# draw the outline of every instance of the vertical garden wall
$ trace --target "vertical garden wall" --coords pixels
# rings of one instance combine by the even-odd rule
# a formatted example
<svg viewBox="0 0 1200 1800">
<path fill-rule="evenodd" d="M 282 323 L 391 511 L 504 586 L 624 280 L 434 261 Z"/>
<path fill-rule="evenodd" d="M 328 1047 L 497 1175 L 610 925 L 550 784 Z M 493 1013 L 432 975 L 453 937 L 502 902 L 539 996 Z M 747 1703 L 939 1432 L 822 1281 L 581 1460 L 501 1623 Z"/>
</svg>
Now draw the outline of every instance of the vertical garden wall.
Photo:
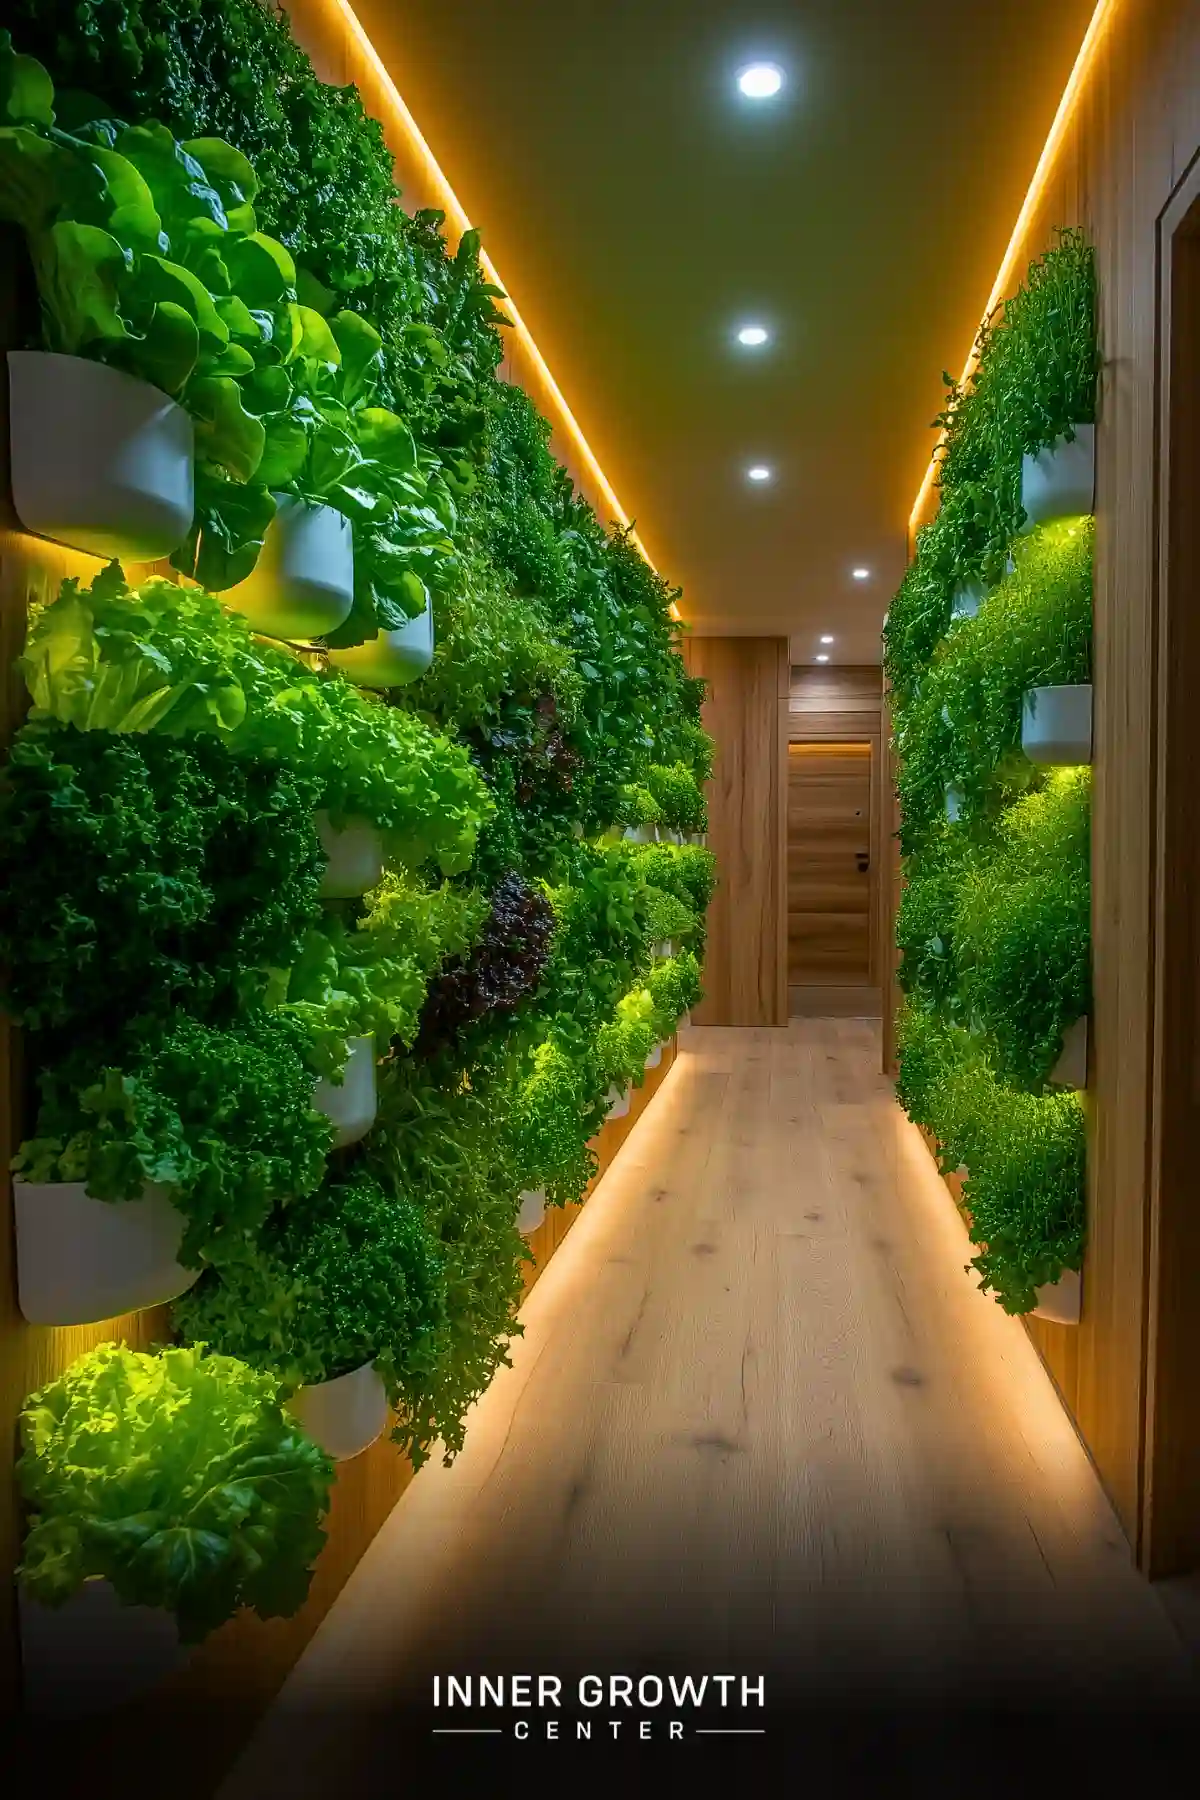
<svg viewBox="0 0 1200 1800">
<path fill-rule="evenodd" d="M 884 654 L 898 756 L 903 890 L 897 925 L 903 1002 L 898 1026 L 899 1094 L 911 1117 L 934 1136 L 943 1169 L 959 1171 L 981 1282 L 1010 1312 L 1077 1318 L 1085 1228 L 1086 1030 L 1090 1004 L 1089 843 L 1094 432 L 1098 364 L 1093 253 L 1080 233 L 1066 231 L 982 332 L 968 387 L 950 386 L 937 473 L 938 511 L 918 533 L 914 558 L 885 623 Z"/>
<path fill-rule="evenodd" d="M 244 1606 L 286 1615 L 304 1600 L 335 1462 L 388 1428 L 413 1461 L 461 1444 L 463 1415 L 507 1355 L 526 1255 L 518 1215 L 581 1197 L 595 1165 L 589 1143 L 696 998 L 713 859 L 702 843 L 711 749 L 680 654 L 672 590 L 574 491 L 527 396 L 500 381 L 504 298 L 481 277 L 473 235 L 448 255 L 437 214 L 403 211 L 380 134 L 353 92 L 319 84 L 280 15 L 252 0 L 18 0 L 0 52 L 0 213 L 14 251 L 13 504 L 25 528 L 104 558 L 103 570 L 34 611 L 20 665 L 31 703 L 4 770 L 0 854 L 20 874 L 0 901 L 6 1008 L 25 1032 L 30 1127 L 15 1166 L 19 1300 L 27 1320 L 72 1325 L 170 1301 L 173 1343 L 152 1354 L 102 1346 L 28 1401 L 23 1427 L 24 1593 L 53 1606 L 101 1576 L 120 1599 L 169 1609 L 193 1641 Z"/>
</svg>

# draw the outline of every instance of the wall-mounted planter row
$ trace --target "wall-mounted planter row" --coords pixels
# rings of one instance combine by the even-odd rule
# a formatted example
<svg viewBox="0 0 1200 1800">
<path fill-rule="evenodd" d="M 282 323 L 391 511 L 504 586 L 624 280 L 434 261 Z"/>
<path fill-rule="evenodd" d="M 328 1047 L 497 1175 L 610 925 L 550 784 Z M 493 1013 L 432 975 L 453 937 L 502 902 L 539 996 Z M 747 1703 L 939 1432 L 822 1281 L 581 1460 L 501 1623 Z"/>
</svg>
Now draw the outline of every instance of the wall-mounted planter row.
<svg viewBox="0 0 1200 1800">
<path fill-rule="evenodd" d="M 9 351 L 8 358 L 13 505 L 25 530 L 99 557 L 148 562 L 168 556 L 185 540 L 193 522 L 194 435 L 191 417 L 162 391 L 121 371 L 87 359 L 47 352 Z"/>
<path fill-rule="evenodd" d="M 1073 426 L 1074 438 L 1060 437 L 1051 447 L 1033 456 L 1025 455 L 1022 469 L 1022 503 L 1026 516 L 1022 533 L 1061 518 L 1092 514 L 1095 509 L 1095 426 L 1088 423 Z"/>
<path fill-rule="evenodd" d="M 659 841 L 659 831 L 657 826 L 653 824 L 638 824 L 640 825 L 627 827 L 622 834 L 624 841 L 636 844 L 649 844 Z"/>
<path fill-rule="evenodd" d="M 314 1084 L 313 1108 L 329 1119 L 336 1129 L 332 1148 L 343 1148 L 362 1139 L 374 1124 L 377 1109 L 375 1049 L 372 1036 L 363 1036 L 349 1040 L 347 1060 L 341 1084 L 322 1078 Z"/>
<path fill-rule="evenodd" d="M 387 1424 L 388 1410 L 386 1388 L 373 1363 L 369 1362 L 346 1374 L 324 1382 L 301 1386 L 288 1403 L 288 1407 L 309 1437 L 335 1461 L 346 1461 L 358 1455 L 381 1436 Z"/>
<path fill-rule="evenodd" d="M 684 842 L 688 844 L 703 847 L 707 846 L 707 833 L 691 833 L 685 835 Z"/>
<path fill-rule="evenodd" d="M 344 828 L 334 828 L 327 812 L 319 810 L 314 816 L 318 837 L 328 860 L 318 892 L 321 899 L 359 898 L 378 884 L 384 872 L 384 853 L 382 840 L 377 830 L 365 820 L 351 819 Z"/>
<path fill-rule="evenodd" d="M 224 602 L 243 615 L 256 631 L 286 641 L 310 641 L 334 630 L 347 618 L 353 604 L 354 576 L 352 532 L 348 519 L 337 509 L 276 492 L 276 513 L 251 576 L 222 593 Z"/>
<path fill-rule="evenodd" d="M 148 1183 L 138 1200 L 109 1202 L 89 1196 L 84 1182 L 36 1183 L 16 1179 L 13 1184 L 17 1258 L 18 1300 L 22 1315 L 32 1324 L 62 1326 L 95 1323 L 167 1302 L 183 1293 L 198 1280 L 199 1272 L 186 1269 L 176 1260 L 186 1223 L 161 1186 Z"/>
<path fill-rule="evenodd" d="M 392 631 L 377 633 L 363 645 L 329 651 L 330 663 L 359 686 L 380 690 L 407 684 L 425 672 L 432 663 L 434 651 L 434 629 L 431 605 L 427 603 L 424 612 L 404 626 Z"/>
<path fill-rule="evenodd" d="M 1080 1321 L 1082 1309 L 1082 1277 L 1078 1271 L 1065 1271 L 1056 1283 L 1045 1285 L 1037 1289 L 1037 1302 L 1031 1316 L 1063 1324 L 1076 1324 Z"/>
<path fill-rule="evenodd" d="M 188 1661 L 190 1649 L 179 1642 L 175 1614 L 163 1608 L 123 1604 L 108 1580 L 92 1576 L 61 1607 L 49 1607 L 30 1597 L 20 1583 L 17 1587 L 24 1711 L 40 1718 L 74 1718 L 108 1712 L 150 1690 Z"/>
<path fill-rule="evenodd" d="M 1040 765 L 1053 766 L 1090 764 L 1092 757 L 1092 684 L 1076 684 L 1033 688 L 1024 695 L 1022 726 L 1022 747 L 1028 759 Z"/>
<path fill-rule="evenodd" d="M 540 1227 L 545 1219 L 547 1202 L 544 1190 L 522 1190 L 516 1218 L 517 1230 L 524 1236 L 530 1235 Z"/>
<path fill-rule="evenodd" d="M 629 1086 L 619 1089 L 614 1085 L 610 1085 L 607 1097 L 607 1107 L 606 1118 L 611 1121 L 627 1116 L 630 1110 L 631 1099 Z"/>
</svg>

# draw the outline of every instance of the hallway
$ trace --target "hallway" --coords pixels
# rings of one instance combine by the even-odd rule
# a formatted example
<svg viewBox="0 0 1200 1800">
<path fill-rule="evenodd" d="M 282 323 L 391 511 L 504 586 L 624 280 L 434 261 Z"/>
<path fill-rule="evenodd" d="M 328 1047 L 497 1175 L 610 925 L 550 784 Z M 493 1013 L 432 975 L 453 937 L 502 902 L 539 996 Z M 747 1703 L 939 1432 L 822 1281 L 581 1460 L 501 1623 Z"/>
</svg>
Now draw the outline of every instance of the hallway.
<svg viewBox="0 0 1200 1800">
<path fill-rule="evenodd" d="M 763 1731 L 797 1755 L 805 1741 L 782 1727 L 793 1703 L 817 1717 L 892 1710 L 934 1728 L 981 1708 L 1081 1710 L 1093 1747 L 1099 1720 L 1154 1699 L 1188 1705 L 1189 1663 L 1153 1592 L 1133 1570 L 1124 1537 L 1023 1328 L 964 1278 L 968 1239 L 920 1141 L 879 1072 L 878 1027 L 865 1021 L 802 1019 L 785 1030 L 681 1030 L 677 1066 L 523 1309 L 525 1335 L 471 1418 L 466 1449 L 452 1468 L 426 1467 L 380 1532 L 221 1796 L 377 1791 L 353 1784 L 359 1765 L 405 1770 L 438 1723 L 429 1704 L 433 1673 L 552 1671 L 570 1681 L 582 1671 L 765 1673 L 767 1708 L 699 1722 Z M 1009 1784 L 1020 1768 L 1014 1738 L 974 1734 L 954 1756 L 960 1779 L 980 1756 Z M 470 1744 L 441 1739 L 438 1766 L 449 1781 Z"/>
</svg>

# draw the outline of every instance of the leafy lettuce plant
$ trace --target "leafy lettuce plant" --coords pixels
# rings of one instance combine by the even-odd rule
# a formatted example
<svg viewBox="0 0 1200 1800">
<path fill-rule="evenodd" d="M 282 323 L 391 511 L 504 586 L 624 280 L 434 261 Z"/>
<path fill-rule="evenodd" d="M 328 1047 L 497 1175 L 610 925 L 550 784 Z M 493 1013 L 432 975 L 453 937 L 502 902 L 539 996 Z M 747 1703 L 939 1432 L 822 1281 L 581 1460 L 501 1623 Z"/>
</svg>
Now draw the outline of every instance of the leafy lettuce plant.
<svg viewBox="0 0 1200 1800">
<path fill-rule="evenodd" d="M 23 1143 L 14 1162 L 15 1171 L 31 1182 L 84 1181 L 94 1198 L 116 1202 L 137 1198 L 146 1183 L 161 1183 L 187 1221 L 179 1258 L 190 1269 L 244 1255 L 276 1205 L 312 1192 L 321 1181 L 332 1134 L 328 1119 L 314 1112 L 310 1038 L 302 1022 L 276 1012 L 248 1013 L 227 1029 L 214 1028 L 180 1014 L 165 1034 L 150 1039 L 124 1066 L 95 1066 L 96 1051 L 88 1043 L 43 1071 L 35 1137 Z"/>
<path fill-rule="evenodd" d="M 696 915 L 690 906 L 676 895 L 660 889 L 647 887 L 646 925 L 647 936 L 652 945 L 691 936 L 697 928 Z"/>
<path fill-rule="evenodd" d="M 708 814 L 705 799 L 693 773 L 682 761 L 669 766 L 653 765 L 646 770 L 646 785 L 657 804 L 659 823 L 682 832 L 699 834 L 708 830 Z"/>
<path fill-rule="evenodd" d="M 417 1036 L 431 974 L 445 958 L 463 954 L 486 913 L 486 900 L 469 890 L 448 885 L 428 889 L 412 878 L 391 870 L 371 896 L 367 912 L 355 927 L 331 908 L 308 932 L 297 960 L 279 975 L 274 997 L 288 1014 L 302 1020 L 309 1035 L 311 1065 L 321 1075 L 331 1075 L 345 1063 L 347 1040 L 371 1035 L 378 1055 L 385 1055 L 393 1041 L 409 1047 Z"/>
<path fill-rule="evenodd" d="M 446 1297 L 441 1258 L 420 1210 L 404 1197 L 386 1194 L 377 1181 L 361 1168 L 276 1213 L 263 1233 L 253 1255 L 223 1269 L 210 1271 L 172 1307 L 172 1323 L 185 1341 L 202 1343 L 278 1376 L 281 1394 L 291 1394 L 300 1385 L 331 1380 L 373 1362 L 398 1406 L 409 1384 L 433 1363 L 445 1331 Z"/>
<path fill-rule="evenodd" d="M 988 1035 L 999 1079 L 1039 1092 L 1059 1055 L 1065 1030 L 1089 1010 L 1091 995 L 1090 960 L 1090 770 L 1056 770 L 1045 788 L 1015 803 L 1002 818 L 996 852 L 967 868 L 957 900 L 954 936 L 963 1013 Z"/>
<path fill-rule="evenodd" d="M 1023 695 L 1032 686 L 1083 683 L 1090 680 L 1093 524 L 1088 519 L 1043 526 L 1021 545 L 1014 570 L 989 595 L 975 617 L 961 622 L 936 650 L 917 699 L 898 714 L 895 737 L 901 765 L 898 782 L 902 811 L 901 843 L 906 853 L 937 841 L 944 824 L 946 786 L 959 788 L 961 820 L 989 828 L 1000 806 L 1024 790 L 1036 775 L 1020 749 Z"/>
<path fill-rule="evenodd" d="M 337 825 L 359 816 L 381 828 L 393 859 L 413 869 L 432 858 L 447 875 L 469 866 L 478 829 L 492 809 L 485 788 L 464 750 L 401 710 L 365 696 L 338 674 L 315 672 L 286 651 L 261 643 L 243 620 L 202 590 L 155 578 L 131 592 L 115 563 L 84 588 L 72 579 L 31 624 L 21 665 L 35 707 L 62 723 L 114 732 L 215 733 L 235 754 L 288 763 L 318 785 L 322 804 Z"/>
<path fill-rule="evenodd" d="M 486 901 L 488 910 L 472 946 L 453 957 L 431 980 L 421 1015 L 418 1048 L 425 1054 L 451 1043 L 467 1028 L 510 1015 L 536 987 L 549 957 L 555 921 L 553 907 L 542 891 L 512 872 L 498 884 Z"/>
<path fill-rule="evenodd" d="M 27 1593 L 47 1607 L 61 1606 L 91 1577 L 109 1580 L 123 1604 L 163 1607 L 175 1613 L 182 1642 L 196 1643 L 245 1606 L 263 1618 L 292 1616 L 307 1598 L 313 1564 L 325 1541 L 321 1520 L 328 1508 L 333 1466 L 281 1408 L 276 1378 L 226 1356 L 206 1354 L 200 1344 L 147 1355 L 110 1342 L 100 1344 L 25 1401 L 20 1423 L 22 1450 L 16 1473 L 29 1518 L 18 1575 Z"/>
<path fill-rule="evenodd" d="M 508 1341 L 522 1329 L 515 1315 L 522 1291 L 523 1244 L 515 1226 L 516 1201 L 525 1173 L 519 1147 L 505 1121 L 511 1116 L 512 1070 L 474 1071 L 470 1080 L 448 1081 L 440 1062 L 412 1057 L 385 1062 L 380 1071 L 378 1118 L 365 1152 L 366 1165 L 387 1195 L 407 1200 L 419 1210 L 442 1266 L 447 1298 L 446 1322 L 435 1353 L 422 1368 L 407 1371 L 393 1438 L 419 1467 L 440 1439 L 448 1462 L 463 1445 L 465 1413 L 508 1359 Z"/>
<path fill-rule="evenodd" d="M 111 1046 L 181 1006 L 195 1016 L 226 1021 L 267 991 L 269 969 L 296 958 L 310 921 L 321 914 L 317 895 L 323 859 L 312 818 L 319 791 L 302 773 L 277 764 L 236 758 L 215 738 L 198 735 L 184 742 L 160 736 L 85 732 L 41 718 L 22 727 L 14 740 L 0 803 L 0 858 L 23 874 L 0 894 L 0 954 L 7 968 L 6 1004 L 26 1028 L 71 1027 L 71 1037 L 102 1036 Z"/>
<path fill-rule="evenodd" d="M 896 1092 L 911 1117 L 936 1138 L 943 1170 L 967 1166 L 962 1198 L 969 1215 L 971 1239 L 980 1252 L 973 1260 L 985 1291 L 993 1291 L 1006 1312 L 1023 1313 L 1034 1308 L 1038 1288 L 1081 1266 L 1085 1228 L 1086 1132 L 1082 1101 L 1076 1093 L 1031 1094 L 1011 1087 L 998 1078 L 978 1036 L 911 999 L 902 1007 L 898 1022 L 900 1073 Z"/>
<path fill-rule="evenodd" d="M 589 1093 L 589 1064 L 575 1060 L 557 1039 L 549 1038 L 538 1045 L 531 1056 L 528 1076 L 515 1084 L 509 1126 L 518 1148 L 525 1189 L 543 1189 L 551 1205 L 579 1201 L 596 1171 L 596 1159 L 589 1142 L 602 1121 L 602 1102 L 593 1079 Z"/>
</svg>

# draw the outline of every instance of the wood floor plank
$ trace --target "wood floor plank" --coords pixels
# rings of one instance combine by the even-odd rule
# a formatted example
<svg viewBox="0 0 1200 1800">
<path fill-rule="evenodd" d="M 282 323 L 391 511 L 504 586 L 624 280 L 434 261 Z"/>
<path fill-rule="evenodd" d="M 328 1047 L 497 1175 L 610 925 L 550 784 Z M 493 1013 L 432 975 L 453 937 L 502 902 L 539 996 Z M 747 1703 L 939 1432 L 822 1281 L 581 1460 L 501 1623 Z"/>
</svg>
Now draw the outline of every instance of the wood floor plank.
<svg viewBox="0 0 1200 1800">
<path fill-rule="evenodd" d="M 290 1792 L 317 1792 L 347 1745 L 329 1696 L 376 1694 L 427 1731 L 430 1675 L 456 1669 L 769 1670 L 773 1689 L 840 1700 L 854 1683 L 911 1704 L 1059 1698 L 1101 1708 L 1141 1691 L 1186 1698 L 1193 1674 L 1168 1617 L 1139 1575 L 1093 1470 L 1022 1327 L 977 1290 L 964 1229 L 922 1143 L 879 1073 L 878 1025 L 844 1018 L 793 1020 L 788 1028 L 681 1032 L 678 1062 L 526 1304 L 513 1359 L 475 1409 L 461 1458 L 418 1475 L 324 1624 L 221 1798 L 276 1791 L 285 1769 Z"/>
</svg>

